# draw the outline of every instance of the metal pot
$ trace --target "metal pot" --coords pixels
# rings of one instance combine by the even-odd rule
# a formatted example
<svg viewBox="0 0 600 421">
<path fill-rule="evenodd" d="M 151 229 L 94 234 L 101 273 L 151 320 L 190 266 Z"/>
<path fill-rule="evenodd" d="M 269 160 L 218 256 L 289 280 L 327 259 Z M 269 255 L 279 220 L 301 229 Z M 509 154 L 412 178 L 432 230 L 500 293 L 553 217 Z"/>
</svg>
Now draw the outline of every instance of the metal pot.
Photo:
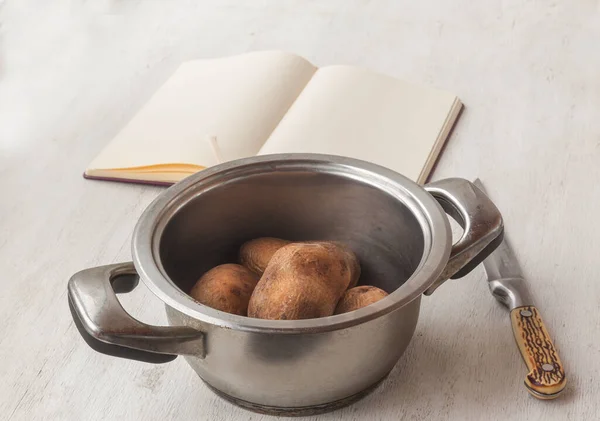
<svg viewBox="0 0 600 421">
<path fill-rule="evenodd" d="M 136 226 L 132 246 L 133 262 L 87 269 L 72 276 L 68 286 L 70 308 L 80 332 L 92 348 L 106 354 L 155 363 L 167 362 L 182 354 L 194 370 L 216 392 L 235 403 L 257 411 L 282 414 L 303 414 L 327 411 L 351 403 L 371 390 L 390 372 L 410 342 L 418 319 L 421 294 L 429 294 L 448 278 L 463 276 L 490 254 L 502 238 L 503 220 L 495 205 L 476 187 L 464 179 L 448 179 L 421 187 L 398 173 L 360 160 L 316 154 L 287 154 L 249 158 L 222 164 L 189 177 L 166 190 L 146 209 Z M 186 293 L 204 272 L 219 264 L 236 261 L 238 248 L 246 240 L 267 235 L 292 240 L 337 240 L 346 242 L 361 260 L 362 282 L 384 288 L 390 295 L 376 303 L 353 312 L 317 319 L 281 321 L 255 319 L 229 314 L 199 304 Z M 149 326 L 136 320 L 122 309 L 114 293 L 131 291 L 140 279 L 165 304 L 170 327 Z M 462 237 L 454 246 L 446 210 L 465 228 Z"/>
</svg>

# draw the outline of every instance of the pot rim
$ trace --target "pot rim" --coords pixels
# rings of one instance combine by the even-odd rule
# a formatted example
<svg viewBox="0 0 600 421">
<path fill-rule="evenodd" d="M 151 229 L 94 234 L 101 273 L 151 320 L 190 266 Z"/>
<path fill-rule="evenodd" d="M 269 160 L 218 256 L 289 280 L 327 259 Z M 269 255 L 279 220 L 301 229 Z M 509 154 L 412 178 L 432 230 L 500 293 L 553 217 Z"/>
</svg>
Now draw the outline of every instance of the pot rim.
<svg viewBox="0 0 600 421">
<path fill-rule="evenodd" d="M 346 328 L 380 317 L 405 305 L 416 299 L 436 281 L 449 259 L 452 237 L 449 223 L 441 206 L 425 189 L 399 173 L 375 164 L 352 158 L 320 154 L 291 153 L 258 156 L 231 161 L 198 172 L 173 185 L 155 199 L 144 211 L 135 227 L 132 243 L 132 255 L 134 264 L 144 284 L 167 305 L 196 320 L 216 326 L 246 331 L 269 333 L 283 333 L 324 332 Z M 201 304 L 180 289 L 171 281 L 158 257 L 161 235 L 170 218 L 189 201 L 211 189 L 245 176 L 274 171 L 292 171 L 300 169 L 339 175 L 366 183 L 381 190 L 399 200 L 410 209 L 422 228 L 424 239 L 424 251 L 417 268 L 407 281 L 383 299 L 366 307 L 347 313 L 319 318 L 299 320 L 265 320 L 236 315 L 220 311 Z"/>
</svg>

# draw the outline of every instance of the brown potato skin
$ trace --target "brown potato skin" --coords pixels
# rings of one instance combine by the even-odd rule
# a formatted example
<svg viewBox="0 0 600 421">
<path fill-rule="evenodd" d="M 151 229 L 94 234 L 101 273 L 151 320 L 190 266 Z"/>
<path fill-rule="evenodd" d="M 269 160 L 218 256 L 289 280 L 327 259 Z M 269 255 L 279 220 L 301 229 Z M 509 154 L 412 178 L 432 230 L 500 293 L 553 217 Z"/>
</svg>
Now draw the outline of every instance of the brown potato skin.
<svg viewBox="0 0 600 421">
<path fill-rule="evenodd" d="M 342 314 L 362 308 L 374 303 L 389 295 L 388 293 L 376 287 L 364 285 L 352 288 L 346 291 L 337 304 L 334 314 Z"/>
<path fill-rule="evenodd" d="M 190 291 L 190 295 L 197 301 L 212 308 L 233 314 L 245 316 L 247 315 L 248 304 L 253 291 L 259 279 L 259 276 L 245 267 L 237 264 L 224 264 L 216 267 L 205 273 L 196 283 Z"/>
<path fill-rule="evenodd" d="M 248 316 L 262 319 L 281 320 L 292 320 L 324 317 L 332 315 L 339 299 L 350 285 L 358 280 L 360 273 L 360 266 L 356 257 L 350 249 L 339 243 L 327 242 L 305 242 L 301 243 L 292 243 L 283 247 L 276 252 L 265 270 L 252 295 L 248 309 Z"/>
<path fill-rule="evenodd" d="M 271 237 L 262 237 L 245 242 L 241 247 L 239 254 L 239 263 L 261 276 L 275 252 L 284 246 L 290 243 L 290 241 Z"/>
</svg>

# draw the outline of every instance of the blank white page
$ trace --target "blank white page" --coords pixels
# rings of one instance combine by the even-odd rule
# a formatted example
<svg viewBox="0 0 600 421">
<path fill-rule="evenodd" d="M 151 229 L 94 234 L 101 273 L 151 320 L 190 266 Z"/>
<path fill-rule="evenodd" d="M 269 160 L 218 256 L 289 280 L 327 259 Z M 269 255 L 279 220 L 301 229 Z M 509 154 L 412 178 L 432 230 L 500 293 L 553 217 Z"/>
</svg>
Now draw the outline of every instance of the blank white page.
<svg viewBox="0 0 600 421">
<path fill-rule="evenodd" d="M 183 63 L 89 166 L 88 170 L 114 168 L 127 168 L 153 165 L 178 163 L 198 165 L 206 167 L 217 163 L 214 152 L 206 138 L 211 135 L 216 136 L 223 160 L 230 160 L 255 155 L 315 72 L 316 68 L 304 59 L 295 55 L 276 51 L 264 51 L 217 59 L 191 61 Z"/>
<path fill-rule="evenodd" d="M 460 109 L 460 101 L 450 93 L 410 83 L 359 68 L 346 66 L 328 66 L 318 70 L 304 90 L 262 148 L 259 154 L 301 152 L 340 155 L 369 161 L 394 170 L 417 182 L 424 182 Z"/>
</svg>

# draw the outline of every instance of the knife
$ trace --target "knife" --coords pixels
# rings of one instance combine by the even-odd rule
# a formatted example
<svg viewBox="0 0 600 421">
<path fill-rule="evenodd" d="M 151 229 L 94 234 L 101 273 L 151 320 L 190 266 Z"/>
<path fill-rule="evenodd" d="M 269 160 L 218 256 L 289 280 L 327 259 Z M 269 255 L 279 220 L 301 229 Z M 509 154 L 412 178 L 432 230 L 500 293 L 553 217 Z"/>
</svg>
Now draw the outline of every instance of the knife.
<svg viewBox="0 0 600 421">
<path fill-rule="evenodd" d="M 553 399 L 559 396 L 566 386 L 566 379 L 563 366 L 538 309 L 533 303 L 517 260 L 505 238 L 501 244 L 483 262 L 490 290 L 493 296 L 510 310 L 510 316 L 515 339 L 524 361 L 529 371 L 525 378 L 525 385 L 530 393 L 538 399 Z M 474 184 L 484 192 L 486 192 L 480 180 L 476 179 Z"/>
</svg>

